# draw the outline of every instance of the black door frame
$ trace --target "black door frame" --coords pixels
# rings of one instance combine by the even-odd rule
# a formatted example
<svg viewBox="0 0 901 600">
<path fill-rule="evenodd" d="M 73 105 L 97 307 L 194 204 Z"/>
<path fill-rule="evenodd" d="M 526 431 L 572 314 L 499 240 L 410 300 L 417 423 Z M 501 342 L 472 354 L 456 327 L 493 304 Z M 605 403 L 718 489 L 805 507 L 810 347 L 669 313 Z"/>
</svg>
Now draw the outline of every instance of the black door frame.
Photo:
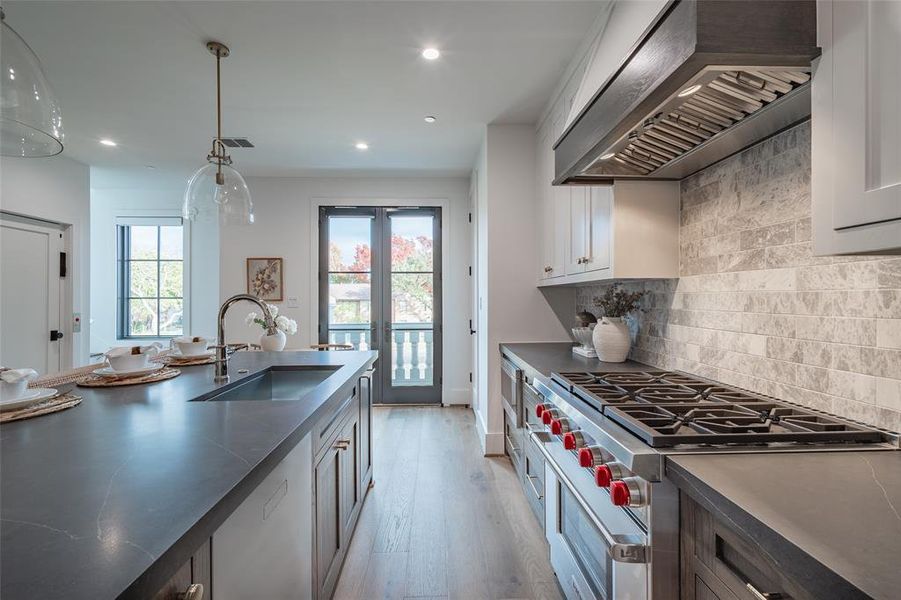
<svg viewBox="0 0 901 600">
<path fill-rule="evenodd" d="M 329 245 L 327 221 L 332 216 L 371 217 L 370 241 L 371 257 L 370 275 L 371 281 L 371 300 L 370 347 L 379 351 L 373 388 L 373 404 L 442 404 L 443 375 L 442 236 L 441 207 L 374 206 L 370 207 L 350 206 L 319 206 L 319 217 L 318 330 L 320 343 L 328 343 L 328 272 Z M 433 262 L 432 266 L 433 284 L 433 369 L 431 386 L 392 386 L 391 379 L 392 364 L 391 343 L 392 334 L 391 311 L 390 263 L 391 249 L 390 216 L 432 216 Z"/>
</svg>

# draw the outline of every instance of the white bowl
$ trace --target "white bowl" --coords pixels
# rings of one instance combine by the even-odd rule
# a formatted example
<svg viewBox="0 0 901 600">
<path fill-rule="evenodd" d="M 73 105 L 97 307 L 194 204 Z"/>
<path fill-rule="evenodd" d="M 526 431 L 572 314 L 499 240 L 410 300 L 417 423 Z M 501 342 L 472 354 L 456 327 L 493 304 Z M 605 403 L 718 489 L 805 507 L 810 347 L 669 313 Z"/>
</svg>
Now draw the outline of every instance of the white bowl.
<svg viewBox="0 0 901 600">
<path fill-rule="evenodd" d="M 209 343 L 208 339 L 201 337 L 188 337 L 186 336 L 173 339 L 174 343 L 181 355 L 186 356 L 197 356 L 204 355 L 207 351 Z"/>
<path fill-rule="evenodd" d="M 0 400 L 14 400 L 23 397 L 26 393 L 28 382 L 28 378 L 22 378 L 16 381 L 10 382 L 0 380 Z"/>
<path fill-rule="evenodd" d="M 145 353 L 131 355 L 107 356 L 110 367 L 115 371 L 132 371 L 141 369 L 147 367 L 149 363 L 149 355 Z"/>
</svg>

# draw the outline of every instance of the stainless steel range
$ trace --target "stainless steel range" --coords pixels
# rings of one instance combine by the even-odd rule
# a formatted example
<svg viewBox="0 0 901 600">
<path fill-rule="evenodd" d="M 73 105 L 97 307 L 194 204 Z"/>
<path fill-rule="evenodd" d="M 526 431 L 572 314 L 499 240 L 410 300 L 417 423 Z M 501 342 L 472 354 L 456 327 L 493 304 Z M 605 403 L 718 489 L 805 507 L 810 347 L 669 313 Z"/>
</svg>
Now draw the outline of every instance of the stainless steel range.
<svg viewBox="0 0 901 600">
<path fill-rule="evenodd" d="M 679 597 L 679 492 L 664 476 L 664 457 L 669 454 L 694 453 L 878 450 L 899 449 L 897 436 L 802 407 L 679 372 L 649 371 L 626 373 L 554 373 L 550 381 L 534 381 L 543 401 L 534 410 L 544 425 L 543 430 L 533 427 L 531 435 L 546 457 L 545 488 L 545 522 L 553 565 L 565 594 L 571 599 L 601 598 L 611 600 L 674 600 Z"/>
</svg>

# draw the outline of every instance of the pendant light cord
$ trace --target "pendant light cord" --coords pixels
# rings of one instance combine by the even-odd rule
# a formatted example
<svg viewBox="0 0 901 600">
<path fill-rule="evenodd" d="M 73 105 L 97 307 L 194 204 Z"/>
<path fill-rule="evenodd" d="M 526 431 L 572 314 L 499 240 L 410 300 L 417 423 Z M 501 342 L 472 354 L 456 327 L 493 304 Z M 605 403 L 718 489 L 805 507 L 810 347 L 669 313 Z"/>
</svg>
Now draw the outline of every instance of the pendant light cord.
<svg viewBox="0 0 901 600">
<path fill-rule="evenodd" d="M 217 183 L 223 184 L 222 167 L 222 153 L 223 155 L 222 142 L 221 97 L 221 74 L 220 70 L 221 56 L 221 51 L 217 50 L 216 55 L 216 82 L 217 104 L 217 142 L 220 147 L 219 149 Z"/>
</svg>

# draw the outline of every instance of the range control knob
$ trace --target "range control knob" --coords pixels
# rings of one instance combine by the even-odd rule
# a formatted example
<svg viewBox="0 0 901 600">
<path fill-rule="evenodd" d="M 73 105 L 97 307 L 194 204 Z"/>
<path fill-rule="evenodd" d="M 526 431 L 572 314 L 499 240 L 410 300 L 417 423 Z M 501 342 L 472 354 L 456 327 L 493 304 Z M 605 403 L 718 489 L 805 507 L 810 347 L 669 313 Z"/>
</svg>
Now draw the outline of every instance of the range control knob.
<svg viewBox="0 0 901 600">
<path fill-rule="evenodd" d="M 551 433 L 555 435 L 562 435 L 571 431 L 572 431 L 573 427 L 569 419 L 564 418 L 556 418 L 551 421 Z"/>
<path fill-rule="evenodd" d="M 622 479 L 626 476 L 624 468 L 620 463 L 614 462 L 610 462 L 595 466 L 594 471 L 596 484 L 600 487 L 609 487 L 614 481 Z"/>
<path fill-rule="evenodd" d="M 540 404 L 537 404 L 535 410 L 535 414 L 537 418 L 541 418 L 543 413 L 546 409 L 546 405 L 542 403 L 538 403 Z"/>
<path fill-rule="evenodd" d="M 563 438 L 564 448 L 568 450 L 574 450 L 586 446 L 586 442 L 584 437 L 580 431 L 576 430 L 564 434 Z"/>
<path fill-rule="evenodd" d="M 612 503 L 617 506 L 639 507 L 644 505 L 644 499 L 640 484 L 636 478 L 630 477 L 621 480 L 611 482 L 609 490 Z"/>
<path fill-rule="evenodd" d="M 584 447 L 579 450 L 579 462 L 582 467 L 590 468 L 608 461 L 612 459 L 608 453 L 599 446 L 595 445 Z"/>
<path fill-rule="evenodd" d="M 543 411 L 541 416 L 542 422 L 546 425 L 551 425 L 552 421 L 560 416 L 560 412 L 555 409 L 546 407 Z"/>
</svg>

